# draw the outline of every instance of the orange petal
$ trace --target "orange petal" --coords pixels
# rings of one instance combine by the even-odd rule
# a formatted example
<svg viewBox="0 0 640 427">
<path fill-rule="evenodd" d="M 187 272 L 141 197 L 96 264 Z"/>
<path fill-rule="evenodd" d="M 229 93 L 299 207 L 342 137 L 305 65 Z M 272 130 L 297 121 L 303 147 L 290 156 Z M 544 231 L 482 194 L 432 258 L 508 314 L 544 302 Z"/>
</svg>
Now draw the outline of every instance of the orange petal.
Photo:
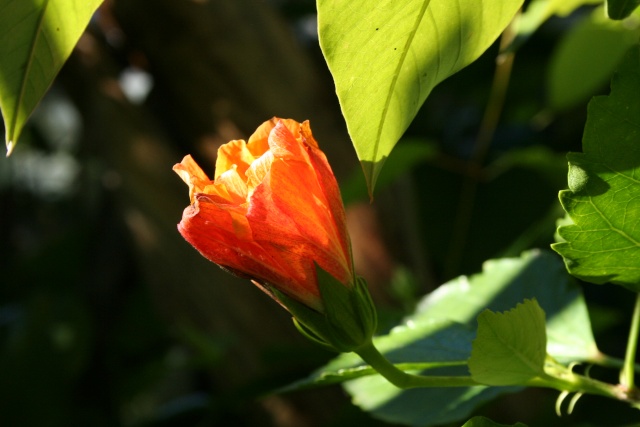
<svg viewBox="0 0 640 427">
<path fill-rule="evenodd" d="M 173 169 L 189 187 L 189 196 L 192 203 L 194 200 L 194 193 L 203 192 L 205 187 L 212 183 L 207 176 L 193 159 L 190 154 L 183 158 L 182 162 L 173 166 Z"/>
<path fill-rule="evenodd" d="M 289 266 L 283 264 L 283 260 L 273 256 L 273 250 L 267 250 L 254 240 L 244 240 L 237 235 L 234 228 L 234 220 L 228 206 L 222 206 L 209 202 L 205 196 L 198 198 L 195 204 L 186 208 L 178 228 L 183 237 L 210 261 L 232 270 L 236 270 L 263 283 L 277 284 L 278 289 L 292 297 L 308 305 L 321 311 L 322 307 L 319 297 L 319 291 L 313 288 L 313 281 L 308 278 L 296 277 L 291 277 Z"/>
<path fill-rule="evenodd" d="M 242 179 L 237 170 L 237 166 L 234 164 L 230 169 L 219 175 L 215 182 L 217 187 L 222 186 L 225 188 L 230 197 L 229 201 L 234 204 L 244 204 L 246 201 L 248 193 L 247 186 L 244 180 Z"/>
<path fill-rule="evenodd" d="M 218 150 L 215 168 L 215 175 L 214 179 L 217 179 L 220 175 L 229 170 L 235 165 L 238 173 L 244 181 L 246 171 L 255 158 L 249 150 L 244 140 L 233 140 L 221 146 Z"/>
<path fill-rule="evenodd" d="M 274 158 L 273 154 L 269 151 L 268 151 L 252 163 L 246 173 L 247 177 L 247 185 L 249 192 L 252 192 L 265 178 L 269 172 Z"/>
</svg>

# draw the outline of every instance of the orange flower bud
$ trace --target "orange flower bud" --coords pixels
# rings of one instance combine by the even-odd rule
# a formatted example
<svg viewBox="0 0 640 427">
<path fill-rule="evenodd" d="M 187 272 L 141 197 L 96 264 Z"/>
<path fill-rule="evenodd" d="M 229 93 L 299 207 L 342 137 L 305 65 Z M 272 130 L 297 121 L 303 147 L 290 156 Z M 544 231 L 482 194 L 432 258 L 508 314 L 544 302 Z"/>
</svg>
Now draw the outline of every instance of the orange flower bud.
<svg viewBox="0 0 640 427">
<path fill-rule="evenodd" d="M 221 146 L 218 151 L 214 180 L 210 180 L 189 154 L 173 168 L 189 187 L 191 205 L 186 208 L 178 228 L 183 237 L 211 261 L 242 276 L 247 276 L 278 301 L 273 289 L 321 313 L 325 312 L 316 274 L 316 264 L 349 289 L 353 288 L 355 281 L 346 226 L 344 208 L 337 183 L 325 156 L 312 135 L 308 121 L 301 123 L 288 119 L 274 118 L 262 124 L 248 140 L 235 140 Z"/>
</svg>

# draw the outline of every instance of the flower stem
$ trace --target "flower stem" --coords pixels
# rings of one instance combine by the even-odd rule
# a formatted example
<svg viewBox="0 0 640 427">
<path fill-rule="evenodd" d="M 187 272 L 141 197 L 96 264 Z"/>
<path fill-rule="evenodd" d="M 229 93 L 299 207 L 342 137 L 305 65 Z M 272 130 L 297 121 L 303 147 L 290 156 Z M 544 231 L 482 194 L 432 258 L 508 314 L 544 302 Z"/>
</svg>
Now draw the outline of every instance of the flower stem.
<svg viewBox="0 0 640 427">
<path fill-rule="evenodd" d="M 628 340 L 624 363 L 623 367 L 620 374 L 620 383 L 629 393 L 635 389 L 635 382 L 634 377 L 635 371 L 634 367 L 638 342 L 638 334 L 640 330 L 640 293 L 636 294 L 636 299 Z"/>
<path fill-rule="evenodd" d="M 469 376 L 422 376 L 410 374 L 399 369 L 381 354 L 371 341 L 370 341 L 355 351 L 362 359 L 381 375 L 398 388 L 405 389 L 423 387 L 464 387 L 480 385 Z"/>
</svg>

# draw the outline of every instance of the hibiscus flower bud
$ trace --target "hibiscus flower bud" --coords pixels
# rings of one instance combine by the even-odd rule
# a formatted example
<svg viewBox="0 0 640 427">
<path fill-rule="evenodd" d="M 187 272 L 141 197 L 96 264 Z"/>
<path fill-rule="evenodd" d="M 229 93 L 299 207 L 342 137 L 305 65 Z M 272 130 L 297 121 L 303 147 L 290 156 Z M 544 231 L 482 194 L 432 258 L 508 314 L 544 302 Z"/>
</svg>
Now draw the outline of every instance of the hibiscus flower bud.
<svg viewBox="0 0 640 427">
<path fill-rule="evenodd" d="M 344 208 L 337 183 L 325 156 L 312 135 L 308 121 L 301 123 L 288 119 L 274 118 L 262 124 L 248 140 L 235 140 L 219 147 L 213 181 L 208 177 L 189 155 L 173 168 L 188 185 L 191 204 L 185 210 L 178 228 L 183 237 L 205 257 L 227 270 L 249 279 L 292 313 L 300 329 L 310 337 L 341 351 L 350 351 L 369 341 L 376 325 L 375 311 L 364 282 L 355 276 L 346 225 Z"/>
</svg>

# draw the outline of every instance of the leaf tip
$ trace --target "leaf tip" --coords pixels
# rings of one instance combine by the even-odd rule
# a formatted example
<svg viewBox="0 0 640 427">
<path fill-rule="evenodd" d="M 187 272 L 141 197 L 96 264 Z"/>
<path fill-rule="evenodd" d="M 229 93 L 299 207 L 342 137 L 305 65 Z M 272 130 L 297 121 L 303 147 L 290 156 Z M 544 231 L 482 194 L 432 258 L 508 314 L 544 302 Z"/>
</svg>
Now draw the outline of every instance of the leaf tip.
<svg viewBox="0 0 640 427">
<path fill-rule="evenodd" d="M 14 141 L 9 140 L 8 142 L 7 140 L 6 146 L 7 150 L 6 157 L 9 157 L 12 153 L 13 150 L 15 146 Z"/>
</svg>

